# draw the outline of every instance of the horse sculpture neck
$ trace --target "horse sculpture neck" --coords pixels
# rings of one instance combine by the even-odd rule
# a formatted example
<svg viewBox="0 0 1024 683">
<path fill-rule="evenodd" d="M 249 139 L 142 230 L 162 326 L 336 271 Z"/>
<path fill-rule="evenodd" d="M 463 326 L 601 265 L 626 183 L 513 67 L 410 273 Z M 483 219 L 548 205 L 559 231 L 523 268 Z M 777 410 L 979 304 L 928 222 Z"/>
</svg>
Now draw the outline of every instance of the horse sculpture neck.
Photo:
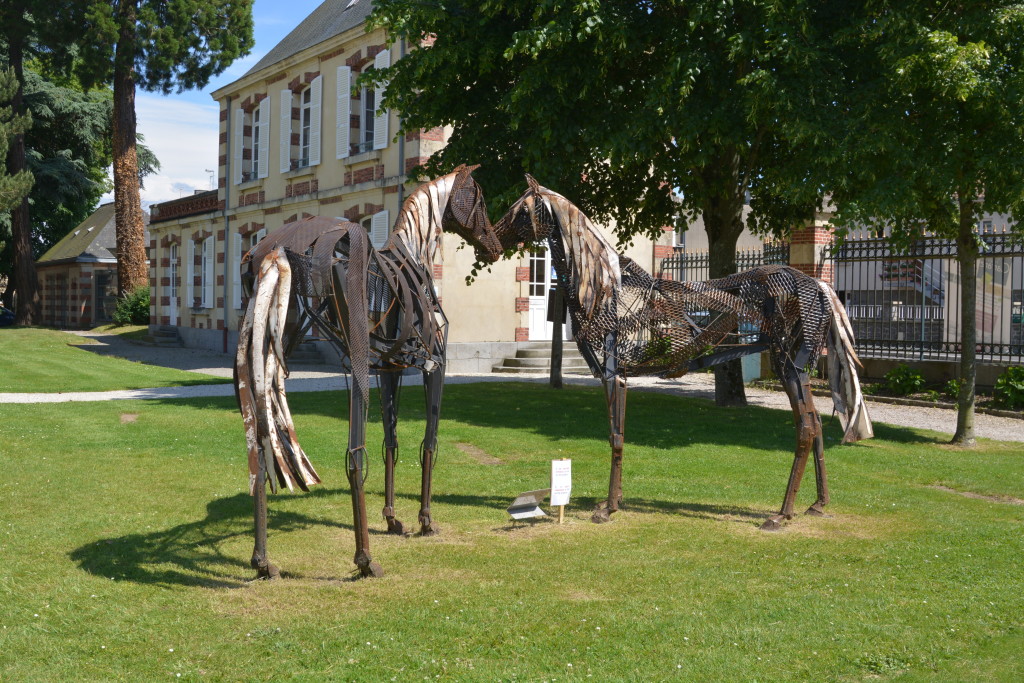
<svg viewBox="0 0 1024 683">
<path fill-rule="evenodd" d="M 425 185 L 414 191 L 404 202 L 392 233 L 384 250 L 394 248 L 396 242 L 400 242 L 407 252 L 422 266 L 429 270 L 440 250 L 442 231 L 442 221 L 457 174 L 451 173 Z"/>
<path fill-rule="evenodd" d="M 565 252 L 566 266 L 569 270 L 568 280 L 575 284 L 575 291 L 568 292 L 569 297 L 577 297 L 580 311 L 585 318 L 590 318 L 613 301 L 615 292 L 620 288 L 622 279 L 618 254 L 614 248 L 584 213 L 562 195 L 538 185 L 534 190 L 536 197 L 557 226 L 561 243 Z"/>
</svg>

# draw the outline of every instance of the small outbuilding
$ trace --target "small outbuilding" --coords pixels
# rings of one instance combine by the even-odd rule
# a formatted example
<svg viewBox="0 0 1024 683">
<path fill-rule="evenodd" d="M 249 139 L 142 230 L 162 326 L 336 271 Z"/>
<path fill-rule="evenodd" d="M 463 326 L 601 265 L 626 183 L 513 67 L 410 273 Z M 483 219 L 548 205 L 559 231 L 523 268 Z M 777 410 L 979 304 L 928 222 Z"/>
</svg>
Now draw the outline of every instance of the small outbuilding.
<svg viewBox="0 0 1024 683">
<path fill-rule="evenodd" d="M 112 321 L 117 294 L 116 233 L 114 203 L 105 203 L 42 256 L 36 263 L 41 299 L 41 322 L 45 325 L 69 329 L 86 329 Z M 149 213 L 143 212 L 144 223 L 148 225 Z M 150 237 L 147 231 L 145 238 L 147 245 Z"/>
</svg>

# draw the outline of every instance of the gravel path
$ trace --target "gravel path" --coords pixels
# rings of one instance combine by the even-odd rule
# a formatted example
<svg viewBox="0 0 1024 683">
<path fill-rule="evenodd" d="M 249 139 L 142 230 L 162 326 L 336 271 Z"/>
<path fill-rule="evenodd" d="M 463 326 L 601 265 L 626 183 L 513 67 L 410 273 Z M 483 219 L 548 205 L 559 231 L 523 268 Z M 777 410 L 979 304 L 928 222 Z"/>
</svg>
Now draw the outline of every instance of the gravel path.
<svg viewBox="0 0 1024 683">
<path fill-rule="evenodd" d="M 80 347 L 91 352 L 119 357 L 134 361 L 222 377 L 232 377 L 232 357 L 226 354 L 188 348 L 158 348 L 132 343 L 114 335 L 74 332 L 99 342 Z M 144 399 L 162 399 L 233 396 L 233 385 L 226 384 L 99 392 L 35 393 L 0 393 L 0 403 L 36 403 Z M 956 412 L 949 409 L 902 406 L 869 402 L 870 415 L 874 421 L 893 425 L 926 429 L 951 435 L 955 428 Z M 630 379 L 630 388 L 685 396 L 714 399 L 714 378 L 707 374 L 693 374 L 673 381 L 650 377 Z M 289 392 L 338 390 L 346 387 L 343 377 L 322 365 L 300 365 L 293 368 L 286 387 Z M 975 429 L 977 437 L 1024 443 L 1024 421 L 978 413 L 975 418 Z M 448 374 L 446 383 L 501 382 L 511 381 L 539 383 L 547 382 L 546 374 L 511 375 L 489 374 Z M 785 393 L 748 387 L 746 392 L 749 404 L 790 411 Z M 599 381 L 591 377 L 566 376 L 565 384 L 597 386 Z M 825 397 L 815 397 L 816 405 L 823 417 L 831 415 L 833 410 L 831 400 Z M 407 385 L 419 384 L 419 375 L 405 378 Z"/>
</svg>

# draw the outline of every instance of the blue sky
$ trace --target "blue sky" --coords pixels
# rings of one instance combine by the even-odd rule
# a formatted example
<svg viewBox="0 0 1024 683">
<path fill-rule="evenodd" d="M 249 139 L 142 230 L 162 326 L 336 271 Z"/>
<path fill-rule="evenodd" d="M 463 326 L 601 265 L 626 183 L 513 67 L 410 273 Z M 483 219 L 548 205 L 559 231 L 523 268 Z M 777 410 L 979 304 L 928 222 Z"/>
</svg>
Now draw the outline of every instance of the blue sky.
<svg viewBox="0 0 1024 683">
<path fill-rule="evenodd" d="M 249 55 L 238 60 L 202 91 L 189 91 L 168 96 L 138 91 L 136 104 L 139 130 L 145 137 L 146 144 L 154 150 L 162 165 L 161 174 L 147 178 L 142 194 L 143 204 L 165 201 L 210 188 L 211 169 L 216 183 L 218 147 L 218 107 L 209 94 L 218 88 L 238 79 L 318 6 L 323 0 L 256 0 L 254 7 L 255 31 L 255 46 Z M 103 200 L 112 200 L 112 194 Z"/>
</svg>

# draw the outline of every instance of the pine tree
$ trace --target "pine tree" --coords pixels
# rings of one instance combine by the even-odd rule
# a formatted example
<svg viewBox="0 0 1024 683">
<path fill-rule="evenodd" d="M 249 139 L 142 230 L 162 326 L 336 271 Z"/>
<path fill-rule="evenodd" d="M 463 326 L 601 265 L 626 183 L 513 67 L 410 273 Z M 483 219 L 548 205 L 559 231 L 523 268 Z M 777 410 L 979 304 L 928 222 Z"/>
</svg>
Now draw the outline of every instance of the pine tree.
<svg viewBox="0 0 1024 683">
<path fill-rule="evenodd" d="M 9 69 L 0 69 L 0 159 L 6 158 L 13 138 L 23 134 L 30 124 L 30 116 L 15 114 L 14 107 L 4 104 L 13 101 L 18 85 L 14 71 Z M 11 174 L 5 166 L 0 166 L 0 212 L 7 212 L 21 204 L 32 185 L 32 174 L 22 169 Z"/>
</svg>

